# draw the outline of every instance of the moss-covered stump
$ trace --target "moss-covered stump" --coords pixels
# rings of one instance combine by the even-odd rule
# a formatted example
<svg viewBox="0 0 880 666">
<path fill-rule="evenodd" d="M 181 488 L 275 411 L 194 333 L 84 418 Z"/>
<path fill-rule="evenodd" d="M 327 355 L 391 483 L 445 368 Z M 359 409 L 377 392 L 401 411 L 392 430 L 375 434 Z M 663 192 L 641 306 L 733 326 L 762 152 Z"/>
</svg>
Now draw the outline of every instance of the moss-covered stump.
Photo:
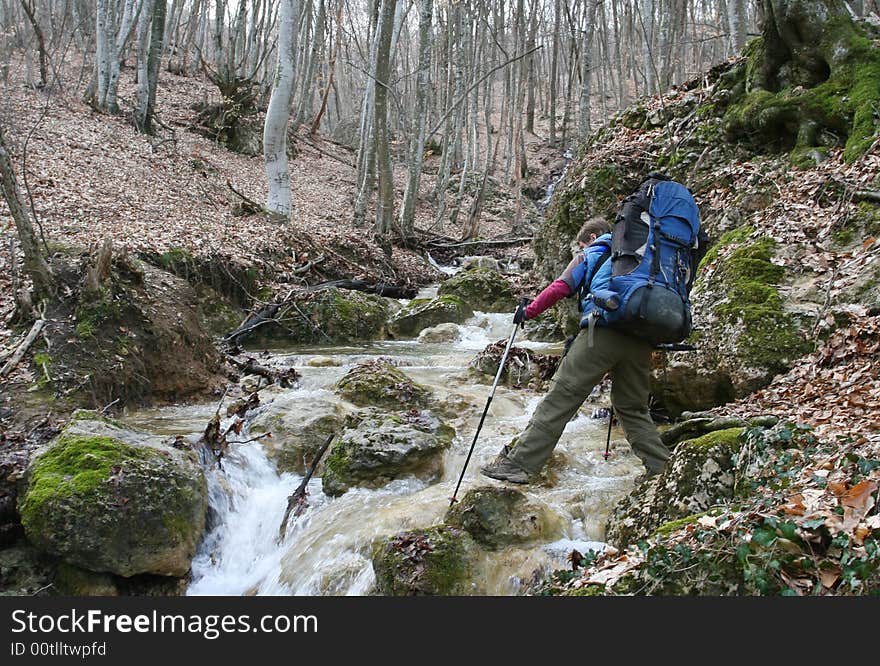
<svg viewBox="0 0 880 666">
<path fill-rule="evenodd" d="M 457 296 L 473 310 L 485 312 L 495 312 L 514 311 L 517 303 L 510 282 L 493 270 L 485 268 L 473 268 L 460 272 L 443 282 L 438 289 L 439 296 L 450 295 Z"/>
<path fill-rule="evenodd" d="M 296 393 L 278 396 L 251 419 L 250 431 L 255 434 L 271 432 L 273 437 L 264 439 L 262 443 L 268 457 L 274 460 L 279 472 L 304 473 L 311 465 L 319 449 L 330 435 L 341 431 L 348 415 L 352 413 L 351 407 L 329 395 L 304 398 Z M 323 466 L 323 461 L 315 471 L 319 477 Z"/>
<path fill-rule="evenodd" d="M 734 456 L 742 447 L 743 428 L 731 428 L 712 432 L 692 440 L 687 440 L 679 444 L 663 472 L 640 486 L 616 506 L 606 526 L 606 540 L 620 549 L 647 538 L 665 523 L 704 511 L 734 496 Z"/>
<path fill-rule="evenodd" d="M 451 445 L 455 431 L 428 412 L 411 411 L 397 414 L 367 413 L 357 425 L 344 431 L 334 442 L 326 459 L 322 479 L 323 492 L 331 496 L 339 496 L 354 486 L 378 488 L 395 479 L 410 476 L 428 480 L 436 479 L 442 472 L 442 452 Z"/>
<path fill-rule="evenodd" d="M 458 297 L 453 295 L 447 295 L 429 299 L 419 298 L 411 300 L 403 309 L 393 315 L 388 322 L 388 334 L 394 338 L 411 338 L 417 336 L 423 329 L 443 323 L 462 323 L 473 315 L 473 309 Z"/>
<path fill-rule="evenodd" d="M 449 510 L 446 516 L 446 523 L 464 529 L 482 546 L 492 549 L 507 545 L 539 541 L 551 541 L 560 535 L 562 526 L 559 520 L 547 506 L 530 500 L 523 493 L 513 489 L 494 486 L 487 486 L 469 490 L 464 497 Z"/>
<path fill-rule="evenodd" d="M 204 531 L 207 506 L 206 482 L 195 453 L 163 445 L 159 438 L 123 428 L 110 422 L 82 417 L 72 421 L 47 448 L 34 457 L 27 472 L 27 490 L 19 499 L 19 510 L 27 538 L 36 547 L 69 563 L 94 572 L 109 572 L 127 577 L 144 572 L 176 577 L 185 575 Z"/>
<path fill-rule="evenodd" d="M 373 547 L 372 562 L 376 578 L 377 592 L 387 596 L 460 596 L 481 593 L 475 577 L 479 551 L 478 546 L 463 529 L 442 525 L 428 529 L 401 533 L 380 541 Z"/>
<path fill-rule="evenodd" d="M 750 227 L 725 235 L 720 248 L 713 248 L 704 260 L 693 293 L 695 330 L 689 341 L 697 346 L 696 354 L 668 354 L 665 360 L 658 356 L 653 391 L 673 415 L 685 411 L 701 411 L 749 394 L 769 383 L 775 375 L 787 371 L 796 359 L 811 351 L 810 330 L 815 318 L 800 316 L 781 288 L 792 280 L 783 267 L 773 263 L 776 250 L 775 242 L 769 237 L 750 237 Z"/>
<path fill-rule="evenodd" d="M 516 346 L 512 346 L 508 355 L 501 377 L 502 383 L 513 388 L 539 388 L 542 383 L 550 379 L 555 373 L 561 360 L 559 356 L 536 353 Z M 488 346 L 482 351 L 470 362 L 469 367 L 481 378 L 492 382 L 497 373 L 500 362 L 507 345 L 507 341 L 499 341 Z"/>
<path fill-rule="evenodd" d="M 384 407 L 395 409 L 427 406 L 432 398 L 429 389 L 413 381 L 400 370 L 384 359 L 377 359 L 357 364 L 335 386 L 336 393 L 353 404 L 363 407 Z"/>
<path fill-rule="evenodd" d="M 724 116 L 724 129 L 727 139 L 741 141 L 760 149 L 797 150 L 802 153 L 811 149 L 844 145 L 846 160 L 853 161 L 866 151 L 878 135 L 877 105 L 880 101 L 880 57 L 876 35 L 870 34 L 864 25 L 854 22 L 843 0 L 765 0 L 765 19 L 761 37 L 751 42 L 741 65 L 725 79 L 731 93 L 730 105 Z"/>
<path fill-rule="evenodd" d="M 261 326 L 253 339 L 259 341 L 274 341 L 301 344 L 333 344 L 382 339 L 385 334 L 385 324 L 391 310 L 389 299 L 358 291 L 342 289 L 333 287 L 312 292 L 295 294 L 292 298 L 290 307 L 283 310 L 284 314 L 277 323 Z"/>
</svg>

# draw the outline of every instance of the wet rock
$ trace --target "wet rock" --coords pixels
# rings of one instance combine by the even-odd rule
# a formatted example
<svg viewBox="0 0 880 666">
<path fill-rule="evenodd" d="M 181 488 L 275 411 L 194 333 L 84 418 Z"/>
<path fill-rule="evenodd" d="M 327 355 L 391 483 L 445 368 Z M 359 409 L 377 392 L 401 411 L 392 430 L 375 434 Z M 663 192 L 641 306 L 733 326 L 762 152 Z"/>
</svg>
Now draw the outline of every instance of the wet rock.
<svg viewBox="0 0 880 666">
<path fill-rule="evenodd" d="M 382 358 L 361 363 L 351 369 L 336 385 L 336 393 L 353 404 L 363 407 L 385 407 L 398 410 L 403 407 L 423 407 L 429 404 L 431 396 L 429 389 L 414 382 L 401 371 Z"/>
<path fill-rule="evenodd" d="M 107 596 L 119 596 L 119 591 L 112 576 L 107 574 L 93 572 L 62 562 L 58 567 L 53 585 L 59 593 L 66 596 L 84 596 L 88 597 Z"/>
<path fill-rule="evenodd" d="M 475 268 L 491 270 L 498 272 L 500 269 L 500 265 L 498 259 L 490 256 L 472 256 L 463 258 L 461 263 L 462 269 L 466 271 Z"/>
<path fill-rule="evenodd" d="M 388 323 L 388 333 L 395 338 L 411 338 L 416 336 L 424 329 L 443 323 L 462 323 L 473 315 L 473 309 L 459 297 L 451 295 L 447 295 L 429 299 L 413 299 L 401 310 L 391 317 Z"/>
<path fill-rule="evenodd" d="M 334 441 L 326 460 L 322 478 L 323 490 L 327 495 L 338 496 L 355 486 L 378 488 L 395 479 L 411 475 L 427 480 L 437 479 L 442 471 L 442 452 L 451 444 L 455 431 L 428 412 L 411 411 L 397 414 L 368 413 L 355 427 L 347 429 Z"/>
<path fill-rule="evenodd" d="M 794 361 L 812 349 L 810 329 L 816 318 L 797 314 L 798 304 L 791 301 L 791 292 L 783 287 L 791 280 L 785 268 L 773 262 L 777 251 L 775 240 L 768 237 L 754 239 L 752 227 L 744 227 L 724 235 L 703 260 L 692 295 L 695 329 L 688 341 L 697 347 L 694 353 L 668 353 L 665 360 L 658 352 L 652 392 L 673 416 L 683 411 L 704 410 L 745 396 L 769 384 L 776 375 L 787 371 Z"/>
<path fill-rule="evenodd" d="M 387 596 L 412 596 L 435 595 L 457 596 L 481 593 L 476 576 L 479 548 L 467 532 L 458 528 L 442 525 L 427 529 L 400 533 L 380 541 L 373 547 L 372 562 L 376 577 L 377 592 Z"/>
<path fill-rule="evenodd" d="M 380 339 L 384 337 L 385 325 L 391 310 L 390 299 L 358 291 L 334 288 L 329 288 L 314 292 L 302 293 L 293 297 L 292 305 L 279 323 L 265 325 L 256 330 L 254 340 L 263 341 L 267 340 L 292 342 L 299 344 L 333 344 Z"/>
<path fill-rule="evenodd" d="M 19 512 L 28 540 L 40 550 L 60 557 L 63 561 L 94 572 L 110 572 L 124 577 L 146 572 L 175 577 L 185 575 L 204 531 L 207 507 L 206 482 L 195 452 L 164 445 L 160 438 L 126 428 L 107 420 L 100 420 L 95 413 L 80 412 L 55 440 L 33 458 L 27 472 L 27 489 L 19 499 Z"/>
<path fill-rule="evenodd" d="M 458 325 L 450 323 L 446 323 L 422 330 L 418 337 L 418 341 L 422 343 L 432 343 L 453 342 L 457 340 L 460 334 L 460 329 Z"/>
<path fill-rule="evenodd" d="M 677 446 L 664 472 L 644 482 L 616 506 L 606 526 L 606 540 L 620 549 L 650 536 L 663 524 L 704 511 L 716 504 L 730 499 L 734 493 L 734 454 L 741 449 L 744 429 L 737 427 L 712 432 L 695 439 L 684 441 Z"/>
<path fill-rule="evenodd" d="M 445 523 L 464 529 L 479 543 L 487 548 L 494 549 L 507 545 L 538 541 L 549 541 L 561 533 L 561 523 L 549 508 L 527 498 L 525 494 L 513 489 L 493 486 L 471 489 L 464 497 L 448 511 Z"/>
<path fill-rule="evenodd" d="M 252 419 L 250 429 L 253 434 L 272 432 L 272 437 L 261 440 L 267 456 L 275 462 L 279 472 L 304 473 L 310 466 L 321 446 L 331 434 L 341 432 L 346 418 L 354 410 L 328 393 L 326 397 L 312 396 L 306 398 L 297 394 L 287 394 L 278 397 L 259 411 Z M 320 463 L 316 473 L 320 476 L 322 468 Z"/>
<path fill-rule="evenodd" d="M 442 283 L 437 291 L 440 296 L 449 295 L 457 296 L 473 310 L 485 312 L 495 312 L 514 311 L 517 303 L 510 283 L 496 271 L 484 268 L 475 268 L 459 272 Z"/>
</svg>

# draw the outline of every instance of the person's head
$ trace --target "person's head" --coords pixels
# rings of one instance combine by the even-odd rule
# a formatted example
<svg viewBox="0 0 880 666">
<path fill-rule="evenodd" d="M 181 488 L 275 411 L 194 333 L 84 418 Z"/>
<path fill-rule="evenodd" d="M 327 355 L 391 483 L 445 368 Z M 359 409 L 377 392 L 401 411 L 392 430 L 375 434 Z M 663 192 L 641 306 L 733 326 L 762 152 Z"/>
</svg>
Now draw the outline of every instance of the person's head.
<svg viewBox="0 0 880 666">
<path fill-rule="evenodd" d="M 612 229 L 610 223 L 604 217 L 596 216 L 586 221 L 582 226 L 577 235 L 575 241 L 578 247 L 585 247 L 595 240 L 603 234 L 611 232 Z"/>
</svg>

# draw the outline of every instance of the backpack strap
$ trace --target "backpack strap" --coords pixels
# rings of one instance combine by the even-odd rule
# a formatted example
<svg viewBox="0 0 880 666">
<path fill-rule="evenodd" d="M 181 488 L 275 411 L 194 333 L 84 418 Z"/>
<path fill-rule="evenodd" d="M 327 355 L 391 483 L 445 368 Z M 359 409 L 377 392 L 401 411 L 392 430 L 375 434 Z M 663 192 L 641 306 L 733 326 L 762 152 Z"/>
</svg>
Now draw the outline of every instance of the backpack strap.
<svg viewBox="0 0 880 666">
<path fill-rule="evenodd" d="M 578 308 L 580 309 L 583 300 L 589 291 L 590 285 L 601 267 L 611 256 L 611 249 L 604 241 L 600 243 L 596 243 L 596 246 L 601 246 L 605 248 L 598 259 L 596 263 L 589 274 L 585 274 L 584 278 L 579 287 L 578 292 Z M 584 250 L 585 254 L 589 248 L 594 246 L 592 244 Z"/>
</svg>

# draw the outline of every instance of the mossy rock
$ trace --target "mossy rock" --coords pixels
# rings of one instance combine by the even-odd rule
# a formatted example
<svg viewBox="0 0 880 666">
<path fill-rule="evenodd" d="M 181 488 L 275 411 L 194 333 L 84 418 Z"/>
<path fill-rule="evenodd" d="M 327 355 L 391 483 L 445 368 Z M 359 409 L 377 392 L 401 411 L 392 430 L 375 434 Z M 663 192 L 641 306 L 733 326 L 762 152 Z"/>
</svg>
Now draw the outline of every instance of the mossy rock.
<svg viewBox="0 0 880 666">
<path fill-rule="evenodd" d="M 516 300 L 510 282 L 493 270 L 485 268 L 473 268 L 460 272 L 443 282 L 438 289 L 439 296 L 450 295 L 457 296 L 473 310 L 485 312 L 496 312 L 513 311 L 516 307 Z"/>
<path fill-rule="evenodd" d="M 379 488 L 395 479 L 412 475 L 428 481 L 438 479 L 442 471 L 442 453 L 451 443 L 456 432 L 428 412 L 405 412 L 400 414 L 367 413 L 355 427 L 347 429 L 334 441 L 325 463 L 322 479 L 323 492 L 331 496 L 340 496 L 353 487 Z"/>
<path fill-rule="evenodd" d="M 32 460 L 27 473 L 27 490 L 19 498 L 19 511 L 28 540 L 41 550 L 59 557 L 65 562 L 95 572 L 109 572 L 124 576 L 147 573 L 181 577 L 187 572 L 205 528 L 207 505 L 206 481 L 195 453 L 165 446 L 160 439 L 106 422 L 78 419 L 69 424 L 55 440 Z"/>
<path fill-rule="evenodd" d="M 278 323 L 265 325 L 256 330 L 253 340 L 260 341 L 287 342 L 297 344 L 334 344 L 381 339 L 385 337 L 385 324 L 391 309 L 389 300 L 379 296 L 358 291 L 341 289 L 333 287 L 314 292 L 302 293 L 292 296 L 290 308 Z"/>
<path fill-rule="evenodd" d="M 729 428 L 708 433 L 700 437 L 682 442 L 676 448 L 662 473 L 642 484 L 616 506 L 609 519 L 606 529 L 606 540 L 617 547 L 622 548 L 648 538 L 664 524 L 705 511 L 715 505 L 731 499 L 735 494 L 734 456 L 742 447 L 745 428 Z"/>
<path fill-rule="evenodd" d="M 776 250 L 775 240 L 765 237 L 754 238 L 751 226 L 727 232 L 703 260 L 692 295 L 695 329 L 688 341 L 697 347 L 696 354 L 657 356 L 652 390 L 673 416 L 683 411 L 701 411 L 745 396 L 769 384 L 775 375 L 786 372 L 796 360 L 811 351 L 810 327 L 812 322 L 796 315 L 797 305 L 791 292 L 780 289 L 792 280 L 783 267 L 773 262 Z"/>
<path fill-rule="evenodd" d="M 271 403 L 262 407 L 251 419 L 250 431 L 254 434 L 272 432 L 272 437 L 261 440 L 267 456 L 274 461 L 279 472 L 304 473 L 310 466 L 320 448 L 331 434 L 341 432 L 348 416 L 352 413 L 351 407 L 336 399 L 333 395 L 305 397 L 296 393 L 276 397 Z M 315 473 L 320 476 L 323 466 L 321 461 Z"/>
<path fill-rule="evenodd" d="M 476 578 L 479 548 L 466 531 L 445 524 L 427 529 L 405 532 L 383 539 L 373 546 L 372 560 L 378 594 L 388 596 L 460 596 L 481 593 Z"/>
<path fill-rule="evenodd" d="M 507 545 L 541 541 L 551 541 L 561 535 L 562 525 L 557 516 L 546 506 L 530 500 L 525 494 L 513 489 L 494 486 L 487 486 L 469 490 L 464 497 L 449 510 L 446 516 L 446 523 L 466 530 L 478 543 L 492 550 Z"/>
<path fill-rule="evenodd" d="M 386 407 L 392 409 L 398 409 L 402 407 L 425 407 L 431 402 L 431 394 L 429 389 L 413 381 L 400 370 L 383 359 L 378 359 L 361 363 L 352 368 L 335 386 L 336 393 L 353 404 L 363 407 Z"/>
<path fill-rule="evenodd" d="M 393 315 L 388 322 L 388 334 L 394 338 L 409 338 L 416 337 L 423 329 L 435 326 L 442 323 L 463 323 L 474 314 L 472 308 L 456 295 L 446 295 L 429 299 L 419 298 L 411 300 L 403 309 Z"/>
</svg>

